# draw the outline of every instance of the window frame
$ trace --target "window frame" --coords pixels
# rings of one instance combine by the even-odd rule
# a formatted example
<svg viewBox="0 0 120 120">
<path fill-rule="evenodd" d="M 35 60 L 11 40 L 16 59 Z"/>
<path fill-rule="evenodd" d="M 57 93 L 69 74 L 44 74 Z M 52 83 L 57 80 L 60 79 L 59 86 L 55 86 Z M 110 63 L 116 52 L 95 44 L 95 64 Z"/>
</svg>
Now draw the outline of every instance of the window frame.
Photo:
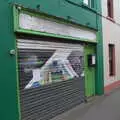
<svg viewBox="0 0 120 120">
<path fill-rule="evenodd" d="M 114 9 L 113 0 L 107 0 L 107 14 L 108 18 L 113 19 L 114 17 Z"/>
<path fill-rule="evenodd" d="M 109 76 L 115 76 L 116 72 L 116 68 L 115 57 L 115 45 L 114 44 L 110 44 L 108 45 L 109 49 Z"/>
</svg>

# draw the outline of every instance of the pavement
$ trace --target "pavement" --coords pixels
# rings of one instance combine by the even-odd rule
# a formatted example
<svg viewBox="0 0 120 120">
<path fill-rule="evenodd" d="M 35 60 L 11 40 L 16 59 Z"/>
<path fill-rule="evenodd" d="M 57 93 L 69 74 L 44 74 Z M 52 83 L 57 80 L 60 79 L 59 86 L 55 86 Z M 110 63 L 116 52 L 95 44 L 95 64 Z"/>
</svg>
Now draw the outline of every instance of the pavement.
<svg viewBox="0 0 120 120">
<path fill-rule="evenodd" d="M 69 111 L 62 114 L 52 119 L 53 120 L 120 120 L 120 88 L 117 89 L 109 94 L 103 95 L 105 96 L 97 97 L 96 97 L 91 101 L 85 104 L 85 103 L 78 106 L 71 110 L 69 110 Z"/>
</svg>

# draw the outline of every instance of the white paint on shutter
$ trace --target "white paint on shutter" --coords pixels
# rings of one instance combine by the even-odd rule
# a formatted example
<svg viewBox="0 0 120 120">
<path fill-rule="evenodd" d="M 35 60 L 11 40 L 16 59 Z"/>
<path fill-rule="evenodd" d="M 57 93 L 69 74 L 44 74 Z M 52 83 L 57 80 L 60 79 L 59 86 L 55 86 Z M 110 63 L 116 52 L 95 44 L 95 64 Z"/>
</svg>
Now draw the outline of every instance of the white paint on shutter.
<svg viewBox="0 0 120 120">
<path fill-rule="evenodd" d="M 60 48 L 63 53 L 65 52 L 63 51 L 69 49 L 83 51 L 83 46 L 79 44 L 65 43 L 50 42 L 45 41 L 31 40 L 18 39 L 17 41 L 17 45 L 19 49 L 47 49 L 45 48 L 49 49 L 53 49 L 60 50 Z"/>
</svg>

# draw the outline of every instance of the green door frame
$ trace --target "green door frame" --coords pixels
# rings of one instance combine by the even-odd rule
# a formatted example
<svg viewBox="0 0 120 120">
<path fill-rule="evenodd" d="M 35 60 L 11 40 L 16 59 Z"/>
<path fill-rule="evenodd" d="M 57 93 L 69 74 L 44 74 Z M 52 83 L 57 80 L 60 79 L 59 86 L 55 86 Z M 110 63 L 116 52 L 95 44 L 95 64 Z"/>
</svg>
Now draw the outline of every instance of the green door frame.
<svg viewBox="0 0 120 120">
<path fill-rule="evenodd" d="M 85 95 L 86 97 L 90 97 L 95 96 L 95 85 L 96 77 L 95 79 L 96 73 L 96 66 L 92 66 L 94 67 L 88 65 L 88 55 L 92 54 L 96 54 L 96 45 L 94 44 L 86 44 L 84 47 L 84 63 L 85 77 Z"/>
</svg>

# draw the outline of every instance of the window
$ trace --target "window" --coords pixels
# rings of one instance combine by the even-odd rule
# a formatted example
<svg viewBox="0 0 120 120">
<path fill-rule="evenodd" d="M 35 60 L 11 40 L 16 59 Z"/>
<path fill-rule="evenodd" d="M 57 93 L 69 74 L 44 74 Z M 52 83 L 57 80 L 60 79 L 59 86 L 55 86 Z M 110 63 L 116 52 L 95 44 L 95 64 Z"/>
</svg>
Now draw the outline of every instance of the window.
<svg viewBox="0 0 120 120">
<path fill-rule="evenodd" d="M 109 74 L 110 76 L 114 76 L 115 74 L 115 46 L 113 44 L 109 44 Z"/>
<path fill-rule="evenodd" d="M 107 3 L 108 13 L 108 17 L 113 18 L 113 0 L 108 0 Z"/>
<path fill-rule="evenodd" d="M 89 0 L 83 0 L 83 2 L 87 5 L 89 5 Z"/>
<path fill-rule="evenodd" d="M 87 5 L 92 8 L 94 8 L 94 0 L 83 0 L 83 3 Z"/>
</svg>

